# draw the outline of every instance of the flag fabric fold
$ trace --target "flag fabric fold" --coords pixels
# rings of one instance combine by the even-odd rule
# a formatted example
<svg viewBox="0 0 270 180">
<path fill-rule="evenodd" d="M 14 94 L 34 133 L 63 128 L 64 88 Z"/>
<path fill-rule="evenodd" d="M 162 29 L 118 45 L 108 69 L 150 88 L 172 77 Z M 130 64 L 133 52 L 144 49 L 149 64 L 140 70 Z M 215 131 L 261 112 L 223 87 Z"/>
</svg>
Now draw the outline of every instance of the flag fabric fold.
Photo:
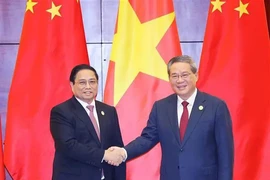
<svg viewBox="0 0 270 180">
<path fill-rule="evenodd" d="M 55 105 L 72 96 L 69 85 L 69 76 L 70 72 L 75 65 L 83 63 L 87 64 L 89 63 L 83 26 L 80 4 L 78 0 L 45 0 L 28 0 L 26 6 L 24 21 L 18 54 L 11 86 L 8 101 L 7 119 L 4 156 L 4 162 L 8 171 L 14 180 L 47 180 L 52 178 L 52 164 L 54 153 L 54 146 L 49 127 L 49 119 L 50 109 Z"/>
<path fill-rule="evenodd" d="M 199 70 L 199 76 L 198 87 L 202 90 L 213 94 L 225 100 L 229 107 L 232 117 L 235 148 L 234 180 L 267 180 L 270 176 L 270 168 L 269 157 L 270 141 L 269 137 L 270 127 L 270 84 L 268 83 L 270 75 L 270 50 L 264 0 L 232 0 L 228 1 L 216 0 L 211 0 L 210 5 Z"/>
<path fill-rule="evenodd" d="M 177 55 L 181 55 L 180 44 L 177 31 L 174 9 L 172 0 L 145 1 L 133 0 L 120 0 L 117 20 L 115 30 L 105 89 L 105 95 L 104 99 L 106 103 L 116 106 L 118 112 L 121 130 L 125 145 L 140 135 L 142 129 L 146 126 L 146 122 L 154 101 L 169 95 L 172 91 L 169 84 L 166 63 L 173 57 Z M 149 152 L 127 163 L 127 180 L 146 180 L 159 179 L 159 173 L 161 157 L 160 145 L 158 145 Z"/>
</svg>

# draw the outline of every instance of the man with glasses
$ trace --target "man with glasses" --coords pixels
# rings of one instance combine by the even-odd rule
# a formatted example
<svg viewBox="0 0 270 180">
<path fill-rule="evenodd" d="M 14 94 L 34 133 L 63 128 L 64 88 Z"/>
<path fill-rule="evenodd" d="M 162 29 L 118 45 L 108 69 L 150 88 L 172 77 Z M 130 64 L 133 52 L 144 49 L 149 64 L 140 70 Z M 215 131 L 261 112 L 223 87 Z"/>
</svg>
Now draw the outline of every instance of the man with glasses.
<svg viewBox="0 0 270 180">
<path fill-rule="evenodd" d="M 115 152 L 107 150 L 110 146 L 118 146 L 123 147 L 123 143 L 120 130 L 116 109 L 99 101 L 95 100 L 98 88 L 98 76 L 95 69 L 88 65 L 82 64 L 74 67 L 71 72 L 70 77 L 70 86 L 74 96 L 62 103 L 52 108 L 50 119 L 50 128 L 55 144 L 55 153 L 53 165 L 53 180 L 102 180 L 126 180 L 126 174 L 125 163 L 123 163 L 117 167 L 107 164 L 106 161 L 112 161 L 118 164 L 123 161 L 122 157 L 118 157 Z"/>
<path fill-rule="evenodd" d="M 200 91 L 196 87 L 196 83 L 198 78 L 197 67 L 191 57 L 185 55 L 172 58 L 169 62 L 167 68 L 170 84 L 175 93 L 165 98 L 155 102 L 151 112 L 146 126 L 143 130 L 140 136 L 123 148 L 111 147 L 111 150 L 116 151 L 124 158 L 128 160 L 132 159 L 148 151 L 160 142 L 162 153 L 162 157 L 160 175 L 160 180 L 232 180 L 233 176 L 234 150 L 233 144 L 232 123 L 229 111 L 225 102 L 218 98 Z M 114 161 L 108 162 L 114 165 Z"/>
</svg>

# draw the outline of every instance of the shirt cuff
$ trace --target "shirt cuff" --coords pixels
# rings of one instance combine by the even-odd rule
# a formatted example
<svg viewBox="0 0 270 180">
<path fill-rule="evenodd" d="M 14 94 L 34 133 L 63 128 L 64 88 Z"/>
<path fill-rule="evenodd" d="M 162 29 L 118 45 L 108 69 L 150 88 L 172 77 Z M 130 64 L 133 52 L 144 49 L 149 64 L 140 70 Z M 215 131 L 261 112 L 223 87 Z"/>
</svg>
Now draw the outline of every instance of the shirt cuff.
<svg viewBox="0 0 270 180">
<path fill-rule="evenodd" d="M 127 158 L 128 157 L 127 152 L 124 148 L 122 148 L 125 154 L 125 159 L 124 157 L 123 162 L 125 162 Z"/>
</svg>

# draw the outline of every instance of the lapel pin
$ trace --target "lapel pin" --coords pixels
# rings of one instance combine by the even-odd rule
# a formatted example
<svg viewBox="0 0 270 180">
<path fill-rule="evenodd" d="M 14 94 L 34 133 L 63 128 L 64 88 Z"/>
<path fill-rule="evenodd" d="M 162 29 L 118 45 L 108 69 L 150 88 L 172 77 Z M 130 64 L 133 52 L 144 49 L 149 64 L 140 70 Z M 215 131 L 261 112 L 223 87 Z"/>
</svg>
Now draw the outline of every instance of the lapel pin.
<svg viewBox="0 0 270 180">
<path fill-rule="evenodd" d="M 203 110 L 204 107 L 201 105 L 199 106 L 199 110 Z"/>
<path fill-rule="evenodd" d="M 104 111 L 101 111 L 101 113 L 104 117 L 105 114 Z"/>
</svg>

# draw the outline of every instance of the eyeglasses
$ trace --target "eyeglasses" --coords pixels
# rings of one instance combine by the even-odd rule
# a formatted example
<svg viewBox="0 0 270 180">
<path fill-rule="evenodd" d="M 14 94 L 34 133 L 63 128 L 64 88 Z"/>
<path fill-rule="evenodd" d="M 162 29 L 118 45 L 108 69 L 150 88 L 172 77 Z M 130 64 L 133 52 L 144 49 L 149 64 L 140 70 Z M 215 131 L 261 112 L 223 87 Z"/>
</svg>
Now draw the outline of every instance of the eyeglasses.
<svg viewBox="0 0 270 180">
<path fill-rule="evenodd" d="M 89 81 L 83 80 L 79 80 L 81 81 L 76 82 L 81 88 L 85 88 L 87 86 L 87 82 L 90 86 L 95 86 L 97 84 L 97 80 L 87 80 Z"/>
<path fill-rule="evenodd" d="M 178 78 L 181 77 L 181 79 L 188 79 L 191 74 L 192 73 L 188 73 L 178 74 L 175 73 L 171 75 L 172 80 L 178 81 L 176 80 L 180 79 Z"/>
</svg>

